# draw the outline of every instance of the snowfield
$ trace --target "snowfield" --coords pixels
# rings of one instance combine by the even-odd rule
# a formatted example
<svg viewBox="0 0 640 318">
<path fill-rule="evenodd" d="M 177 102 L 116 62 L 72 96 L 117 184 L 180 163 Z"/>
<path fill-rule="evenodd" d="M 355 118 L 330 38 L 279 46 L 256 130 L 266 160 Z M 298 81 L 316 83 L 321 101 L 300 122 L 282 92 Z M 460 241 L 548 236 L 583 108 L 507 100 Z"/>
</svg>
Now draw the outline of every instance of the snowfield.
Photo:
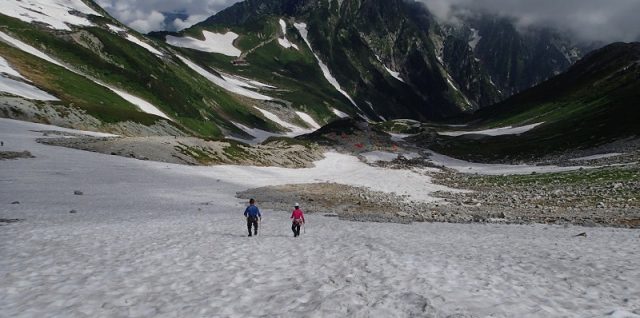
<svg viewBox="0 0 640 318">
<path fill-rule="evenodd" d="M 279 19 L 279 23 L 281 28 L 282 37 L 279 37 L 277 40 L 280 45 L 285 48 L 289 48 L 293 47 L 294 49 L 299 50 L 299 49 L 297 45 L 290 42 L 286 37 L 287 32 L 286 27 L 286 23 L 283 19 Z"/>
<path fill-rule="evenodd" d="M 541 122 L 523 126 L 515 127 L 510 126 L 490 129 L 473 131 L 457 131 L 437 132 L 441 135 L 452 136 L 457 136 L 473 134 L 492 136 L 510 135 L 521 134 L 529 131 L 544 123 L 545 122 Z"/>
<path fill-rule="evenodd" d="M 94 25 L 86 18 L 81 15 L 88 15 L 103 16 L 97 12 L 80 0 L 6 0 L 0 6 L 0 13 L 9 16 L 16 18 L 29 23 L 36 22 L 43 23 L 54 29 L 71 31 L 69 25 L 86 26 Z M 79 12 L 82 14 L 71 13 L 75 11 Z"/>
<path fill-rule="evenodd" d="M 402 82 L 406 82 L 400 77 L 400 73 L 392 70 L 385 65 L 382 61 L 378 55 L 375 55 L 378 61 L 385 69 L 391 76 Z"/>
<path fill-rule="evenodd" d="M 0 56 L 0 93 L 7 93 L 33 100 L 54 101 L 59 100 L 54 96 L 49 94 L 30 84 L 8 77 L 10 76 L 27 81 L 21 74 L 10 66 L 7 60 Z"/>
<path fill-rule="evenodd" d="M 25 52 L 40 58 L 46 61 L 61 67 L 86 78 L 97 84 L 102 86 L 110 90 L 132 104 L 138 107 L 141 111 L 159 116 L 171 120 L 168 116 L 161 111 L 158 107 L 138 97 L 108 85 L 69 67 L 63 64 L 52 57 L 28 44 L 27 44 L 0 31 L 0 40 L 5 42 Z"/>
<path fill-rule="evenodd" d="M 499 164 L 495 164 L 475 163 L 454 158 L 441 154 L 430 151 L 427 160 L 438 166 L 442 166 L 464 173 L 486 175 L 516 175 L 536 173 L 549 173 L 571 171 L 582 169 L 589 169 L 596 168 L 598 167 L 568 166 L 544 165 L 535 166 L 523 164 L 519 165 Z"/>
<path fill-rule="evenodd" d="M 265 211 L 259 237 L 247 237 L 243 216 L 244 203 L 233 197 L 236 191 L 272 184 L 328 181 L 368 186 L 376 190 L 406 192 L 415 200 L 430 200 L 429 193 L 443 187 L 432 184 L 429 178 L 416 172 L 369 167 L 350 156 L 329 153 L 311 169 L 290 169 L 229 166 L 193 167 L 138 160 L 37 144 L 34 140 L 42 135 L 32 130 L 58 128 L 0 118 L 0 135 L 4 143 L 3 151 L 30 151 L 36 158 L 0 161 L 0 218 L 24 220 L 0 226 L 0 316 L 9 317 L 367 317 L 636 317 L 640 316 L 640 231 L 636 230 L 547 226 L 543 225 L 417 224 L 408 225 L 343 221 L 318 214 L 307 215 L 306 233 L 294 239 L 289 231 L 289 211 Z M 587 231 L 587 238 L 574 236 Z"/>
<path fill-rule="evenodd" d="M 331 109 L 334 114 L 340 118 L 346 118 L 350 117 L 349 115 L 335 108 L 331 108 Z"/>
<path fill-rule="evenodd" d="M 153 54 L 162 57 L 163 55 L 164 54 L 149 44 L 130 34 L 127 34 L 126 39 L 131 42 L 140 46 Z"/>
<path fill-rule="evenodd" d="M 213 74 L 201 67 L 195 63 L 179 55 L 176 56 L 190 68 L 207 79 L 214 84 L 230 92 L 254 99 L 261 100 L 273 100 L 273 98 L 250 90 L 244 87 L 247 87 L 246 83 L 240 81 L 232 78 L 228 76 L 226 78 L 217 76 Z"/>
<path fill-rule="evenodd" d="M 18 96 L 33 100 L 50 101 L 55 101 L 60 100 L 52 95 L 47 93 L 32 85 L 6 77 L 0 75 L 0 93 L 7 93 Z"/>
<path fill-rule="evenodd" d="M 202 32 L 205 40 L 201 40 L 190 37 L 178 37 L 170 35 L 166 36 L 166 42 L 172 46 L 188 48 L 205 52 L 214 53 L 218 53 L 229 56 L 238 57 L 243 53 L 233 45 L 233 41 L 239 37 L 239 35 L 230 31 L 224 34 L 214 33 L 206 30 Z"/>
</svg>

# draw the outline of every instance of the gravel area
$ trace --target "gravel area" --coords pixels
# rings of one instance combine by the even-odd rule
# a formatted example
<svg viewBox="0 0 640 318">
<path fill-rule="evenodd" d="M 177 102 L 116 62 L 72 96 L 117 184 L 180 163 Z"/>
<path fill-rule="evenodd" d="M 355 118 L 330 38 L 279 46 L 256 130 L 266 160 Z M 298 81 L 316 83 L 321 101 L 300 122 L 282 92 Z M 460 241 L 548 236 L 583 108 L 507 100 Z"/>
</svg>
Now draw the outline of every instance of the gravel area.
<svg viewBox="0 0 640 318">
<path fill-rule="evenodd" d="M 321 213 L 327 216 L 335 216 L 346 220 L 403 223 L 417 222 L 486 223 L 507 223 L 522 224 L 533 223 L 640 228 L 640 167 L 634 165 L 625 167 L 613 167 L 567 173 L 518 176 L 478 176 L 457 173 L 446 169 L 439 173 L 428 173 L 434 178 L 434 182 L 458 189 L 467 189 L 472 191 L 460 193 L 438 192 L 443 201 L 436 203 L 427 203 L 411 201 L 406 197 L 394 194 L 372 191 L 366 188 L 329 183 L 301 184 L 265 187 L 239 192 L 237 196 L 244 199 L 255 197 L 263 208 L 285 211 L 291 210 L 293 202 L 299 202 L 306 213 Z M 387 163 L 387 167 L 402 168 L 420 164 L 420 160 L 401 160 Z"/>
<path fill-rule="evenodd" d="M 17 152 L 11 151 L 0 151 L 0 160 L 9 160 L 13 159 L 30 158 L 36 158 L 28 151 Z"/>
</svg>

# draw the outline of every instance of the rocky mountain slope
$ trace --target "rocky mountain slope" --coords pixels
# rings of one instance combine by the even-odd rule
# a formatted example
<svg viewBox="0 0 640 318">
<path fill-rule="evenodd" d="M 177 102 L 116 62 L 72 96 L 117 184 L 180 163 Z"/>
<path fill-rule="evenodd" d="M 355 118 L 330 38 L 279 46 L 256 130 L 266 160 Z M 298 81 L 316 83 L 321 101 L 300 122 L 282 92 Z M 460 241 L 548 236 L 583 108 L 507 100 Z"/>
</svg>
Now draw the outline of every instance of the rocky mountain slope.
<svg viewBox="0 0 640 318">
<path fill-rule="evenodd" d="M 147 37 L 124 26 L 91 1 L 76 0 L 34 1 L 29 2 L 11 1 L 0 10 L 0 56 L 1 74 L 0 115 L 7 117 L 54 123 L 77 128 L 109 131 L 127 135 L 192 135 L 211 138 L 228 137 L 259 141 L 275 134 L 291 136 L 308 132 L 340 117 L 360 117 L 376 121 L 397 118 L 435 120 L 470 112 L 498 101 L 561 70 L 572 59 L 560 60 L 559 50 L 569 50 L 568 46 L 555 45 L 559 40 L 555 34 L 535 32 L 536 36 L 521 35 L 508 22 L 490 23 L 470 19 L 457 26 L 436 20 L 420 3 L 400 0 L 293 1 L 289 0 L 247 1 L 241 2 L 180 33 L 159 32 Z M 547 59 L 545 54 L 526 55 L 535 47 L 548 47 L 559 59 Z M 506 46 L 500 34 L 508 31 L 514 46 Z M 512 56 L 511 67 L 503 67 L 504 56 Z"/>
<path fill-rule="evenodd" d="M 471 134 L 449 137 L 441 135 L 432 135 L 424 140 L 431 140 L 433 148 L 457 156 L 482 160 L 492 159 L 540 157 L 551 154 L 559 155 L 568 150 L 602 147 L 617 142 L 617 148 L 638 144 L 640 113 L 637 107 L 637 102 L 640 98 L 640 43 L 614 43 L 591 53 L 571 67 L 568 71 L 493 106 L 480 110 L 471 117 L 471 121 L 475 126 L 466 128 L 518 126 L 536 124 L 536 127 L 521 134 L 494 136 Z"/>
<path fill-rule="evenodd" d="M 184 32 L 185 35 L 200 35 L 207 30 L 237 30 L 242 41 L 243 34 L 254 34 L 268 38 L 269 29 L 277 28 L 275 20 L 282 18 L 292 33 L 289 39 L 304 48 L 307 40 L 313 52 L 325 65 L 353 106 L 361 113 L 372 119 L 393 118 L 436 119 L 471 111 L 494 103 L 518 91 L 529 87 L 567 68 L 581 53 L 568 41 L 550 30 L 530 30 L 526 34 L 518 32 L 511 21 L 493 17 L 467 18 L 461 23 L 453 24 L 437 20 L 421 3 L 400 0 L 384 1 L 376 0 L 310 1 L 272 0 L 268 1 L 246 1 L 238 3 Z M 305 23 L 307 39 L 300 39 L 291 24 Z M 289 64 L 274 65 L 270 60 L 268 65 L 261 64 L 256 66 L 289 70 Z M 167 34 L 156 33 L 161 39 Z"/>
</svg>

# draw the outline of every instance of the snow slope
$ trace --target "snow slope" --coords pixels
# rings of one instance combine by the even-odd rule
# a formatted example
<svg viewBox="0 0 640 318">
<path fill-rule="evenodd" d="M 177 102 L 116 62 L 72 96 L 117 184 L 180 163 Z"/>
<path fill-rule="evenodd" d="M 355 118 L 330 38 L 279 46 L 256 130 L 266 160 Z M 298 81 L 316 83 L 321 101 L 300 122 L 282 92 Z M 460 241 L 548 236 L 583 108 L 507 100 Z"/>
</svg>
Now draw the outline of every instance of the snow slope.
<svg viewBox="0 0 640 318">
<path fill-rule="evenodd" d="M 26 83 L 2 76 L 0 76 L 0 93 L 7 93 L 18 96 L 28 99 L 34 100 L 49 101 L 55 101 L 60 100 L 52 95 L 47 93 L 32 85 Z"/>
<path fill-rule="evenodd" d="M 126 39 L 131 42 L 136 44 L 144 48 L 150 52 L 158 56 L 163 56 L 163 53 L 158 50 L 152 46 L 136 37 L 130 34 L 127 34 Z"/>
<path fill-rule="evenodd" d="M 402 155 L 405 159 L 413 159 L 421 157 L 419 154 L 411 152 L 397 153 L 388 152 L 384 151 L 372 151 L 359 154 L 364 157 L 366 161 L 371 163 L 379 161 L 388 162 L 392 161 L 398 158 L 398 155 Z"/>
<path fill-rule="evenodd" d="M 375 55 L 378 61 L 385 69 L 391 76 L 402 82 L 404 82 L 404 80 L 400 77 L 400 73 L 392 70 L 385 65 L 382 61 L 378 55 Z"/>
<path fill-rule="evenodd" d="M 369 180 L 375 188 L 384 187 L 376 178 L 392 183 L 399 181 L 425 187 L 431 182 L 416 174 L 413 182 L 400 172 L 369 167 L 348 156 L 331 154 L 315 168 L 298 170 L 248 167 L 192 167 L 137 160 L 36 144 L 34 129 L 53 129 L 49 126 L 0 119 L 0 134 L 7 150 L 30 150 L 37 158 L 0 161 L 0 218 L 19 218 L 25 221 L 0 226 L 0 313 L 7 317 L 243 317 L 634 317 L 640 314 L 640 239 L 637 230 L 573 227 L 464 224 L 414 224 L 408 225 L 341 221 L 318 214 L 308 214 L 306 229 L 300 239 L 291 237 L 288 211 L 263 211 L 260 236 L 248 238 L 242 214 L 244 203 L 234 198 L 235 192 L 249 187 L 294 182 L 352 181 Z M 573 237 L 579 232 L 588 232 L 587 237 Z M 84 191 L 84 195 L 73 195 L 74 190 Z"/>
<path fill-rule="evenodd" d="M 350 117 L 349 115 L 335 108 L 331 108 L 332 112 L 337 116 L 341 118 L 346 118 Z"/>
<path fill-rule="evenodd" d="M 21 74 L 10 66 L 7 60 L 0 56 L 0 74 L 4 74 L 15 77 L 23 79 L 25 79 Z"/>
<path fill-rule="evenodd" d="M 523 164 L 521 165 L 496 164 L 474 163 L 450 157 L 430 151 L 427 160 L 438 166 L 444 166 L 455 170 L 462 173 L 475 173 L 483 175 L 509 175 L 539 173 L 547 173 L 571 171 L 588 168 L 598 168 L 596 167 L 568 166 L 559 166 L 551 165 L 535 166 Z"/>
<path fill-rule="evenodd" d="M 622 153 L 607 153 L 603 154 L 600 154 L 582 157 L 569 159 L 569 161 L 585 161 L 596 160 L 605 158 L 609 158 L 619 156 L 624 154 Z"/>
<path fill-rule="evenodd" d="M 51 63 L 57 65 L 86 78 L 97 84 L 109 89 L 129 102 L 138 107 L 141 111 L 149 113 L 171 120 L 167 115 L 160 111 L 158 107 L 138 97 L 115 88 L 92 78 L 61 63 L 52 57 L 41 51 L 31 46 L 0 31 L 0 40 L 1 40 L 27 53 L 31 54 Z"/>
<path fill-rule="evenodd" d="M 204 40 L 201 40 L 190 37 L 177 37 L 169 35 L 165 38 L 167 43 L 174 46 L 187 48 L 212 53 L 218 53 L 234 57 L 239 57 L 242 53 L 240 50 L 233 46 L 233 41 L 238 38 L 239 35 L 230 31 L 224 34 L 215 33 L 207 31 L 203 31 Z"/>
<path fill-rule="evenodd" d="M 311 127 L 315 129 L 319 129 L 321 127 L 309 114 L 299 111 L 294 112 L 306 123 Z"/>
<path fill-rule="evenodd" d="M 225 78 L 219 77 L 211 73 L 199 66 L 193 62 L 179 55 L 176 56 L 189 67 L 216 85 L 230 92 L 254 99 L 261 100 L 272 100 L 273 98 L 247 89 L 241 85 L 236 81 L 231 80 L 231 78 L 227 76 L 228 81 Z"/>
<path fill-rule="evenodd" d="M 286 37 L 286 32 L 287 34 L 286 27 L 286 23 L 283 19 L 279 19 L 279 23 L 281 28 L 282 37 L 278 37 L 277 41 L 281 46 L 285 48 L 289 48 L 293 47 L 294 49 L 299 50 L 298 46 L 297 45 L 290 42 Z"/>
<path fill-rule="evenodd" d="M 458 136 L 472 134 L 476 134 L 492 136 L 509 135 L 521 134 L 531 130 L 538 126 L 543 124 L 544 122 L 537 123 L 518 127 L 510 126 L 490 129 L 474 131 L 457 131 L 437 132 L 441 135 L 452 136 Z"/>
<path fill-rule="evenodd" d="M 87 18 L 81 15 L 88 15 L 103 16 L 97 12 L 80 0 L 3 0 L 0 6 L 0 13 L 9 16 L 16 18 L 29 23 L 36 22 L 43 23 L 54 29 L 71 31 L 69 25 L 84 26 L 91 26 L 93 25 Z M 72 13 L 77 11 L 81 14 Z"/>
<path fill-rule="evenodd" d="M 10 76 L 27 81 L 21 74 L 12 68 L 4 58 L 0 55 L 0 93 L 7 93 L 33 100 L 54 101 L 59 99 L 38 88 L 25 82 L 8 77 Z"/>
</svg>

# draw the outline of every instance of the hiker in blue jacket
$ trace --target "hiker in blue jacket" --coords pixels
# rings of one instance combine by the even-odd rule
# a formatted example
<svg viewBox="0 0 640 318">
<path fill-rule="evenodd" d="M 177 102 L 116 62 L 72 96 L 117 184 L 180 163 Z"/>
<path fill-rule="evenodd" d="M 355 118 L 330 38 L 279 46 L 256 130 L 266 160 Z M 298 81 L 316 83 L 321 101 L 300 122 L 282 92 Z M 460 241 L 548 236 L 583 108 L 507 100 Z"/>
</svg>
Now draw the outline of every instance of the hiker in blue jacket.
<svg viewBox="0 0 640 318">
<path fill-rule="evenodd" d="M 252 197 L 249 202 L 250 205 L 245 209 L 244 216 L 245 216 L 247 220 L 248 236 L 251 237 L 252 233 L 251 229 L 253 224 L 254 230 L 253 235 L 257 235 L 258 231 L 258 221 L 261 220 L 261 214 L 257 206 L 255 206 L 255 201 Z"/>
</svg>

